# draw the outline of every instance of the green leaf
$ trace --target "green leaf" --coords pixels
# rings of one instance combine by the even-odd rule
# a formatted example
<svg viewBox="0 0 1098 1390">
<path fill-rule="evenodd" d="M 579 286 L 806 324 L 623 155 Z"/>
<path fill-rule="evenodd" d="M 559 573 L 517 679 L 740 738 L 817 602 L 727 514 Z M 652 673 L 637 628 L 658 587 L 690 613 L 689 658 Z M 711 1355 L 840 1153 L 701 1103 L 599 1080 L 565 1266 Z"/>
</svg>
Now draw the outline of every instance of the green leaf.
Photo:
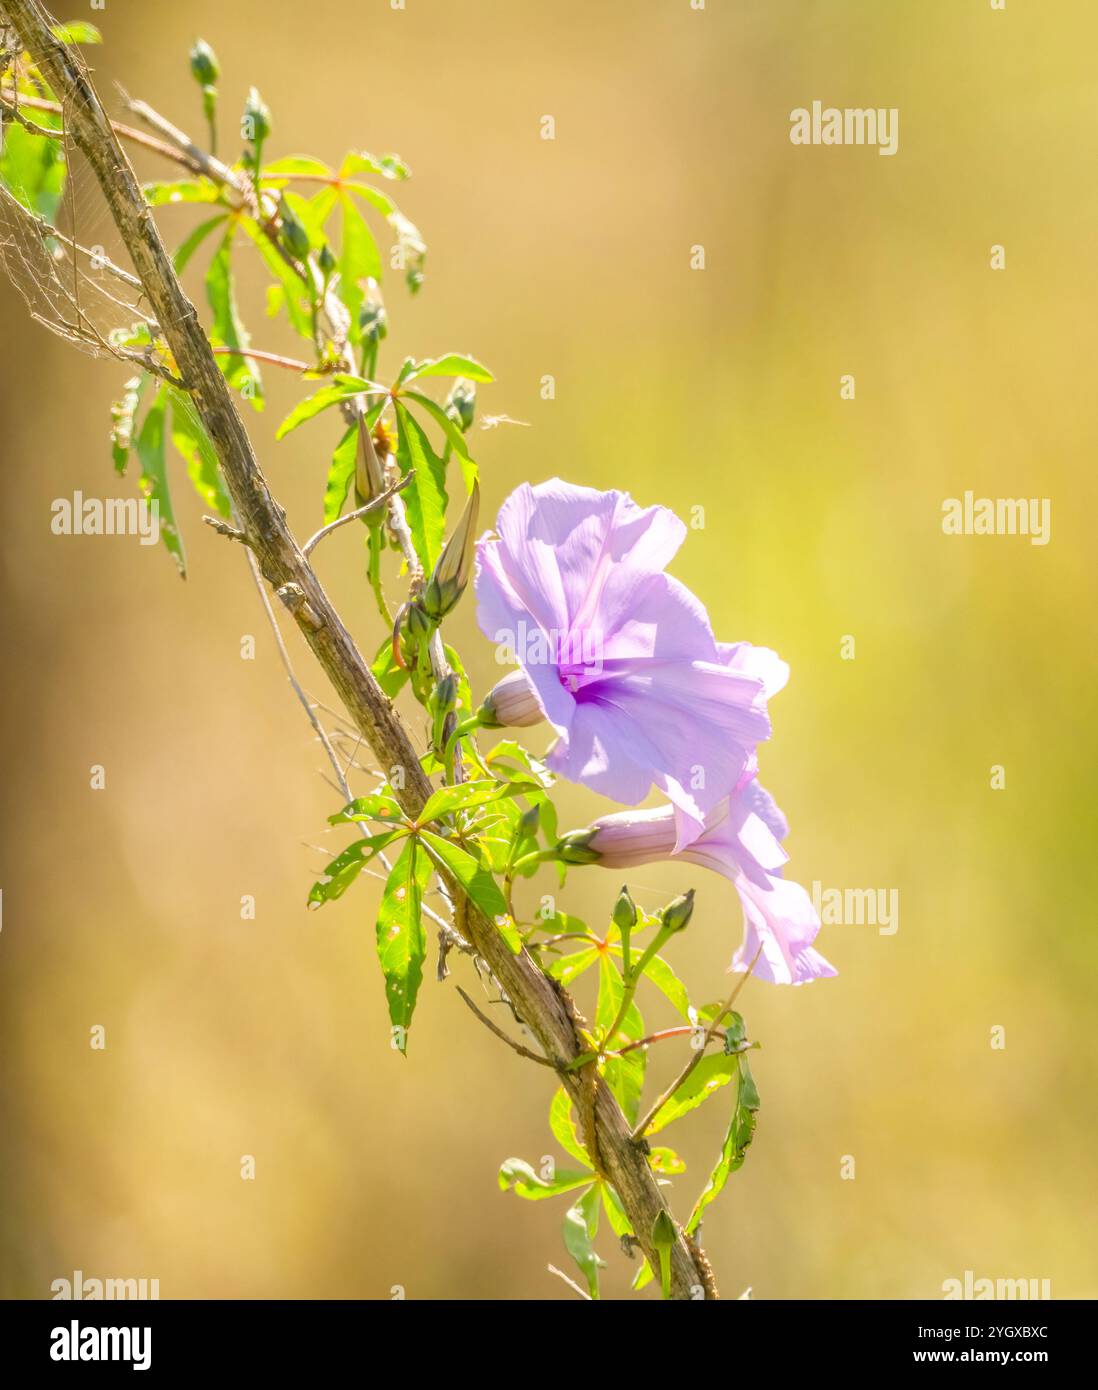
<svg viewBox="0 0 1098 1390">
<path fill-rule="evenodd" d="M 659 1260 L 662 1298 L 670 1299 L 671 1274 L 670 1269 L 670 1253 L 677 1239 L 677 1234 L 673 1219 L 664 1208 L 658 1213 L 652 1226 L 651 1237 Z"/>
<path fill-rule="evenodd" d="M 68 21 L 51 31 L 63 42 L 75 44 L 97 45 L 103 42 L 102 35 L 97 27 L 87 21 Z"/>
<path fill-rule="evenodd" d="M 297 404 L 276 430 L 276 439 L 280 440 L 293 430 L 331 406 L 357 395 L 387 395 L 387 389 L 362 378 L 341 376 Z"/>
<path fill-rule="evenodd" d="M 436 402 L 421 393 L 413 391 L 403 391 L 402 399 L 414 401 L 432 417 L 444 432 L 447 442 L 457 455 L 467 494 L 471 492 L 479 476 L 479 469 L 470 455 L 464 433 Z"/>
<path fill-rule="evenodd" d="M 634 1235 L 633 1227 L 616 1192 L 611 1185 L 603 1181 L 601 1185 L 602 1191 L 603 1206 L 612 1229 L 618 1238 Z"/>
<path fill-rule="evenodd" d="M 487 383 L 494 381 L 494 376 L 485 366 L 473 358 L 458 354 L 451 353 L 436 359 L 429 359 L 416 363 L 408 377 L 409 380 L 427 376 L 462 377 L 476 382 Z"/>
<path fill-rule="evenodd" d="M 206 290 L 213 317 L 213 336 L 219 344 L 234 349 L 247 349 L 252 341 L 240 318 L 236 302 L 231 260 L 234 225 L 231 223 L 211 261 L 206 273 Z M 262 382 L 258 368 L 251 360 L 235 353 L 219 357 L 218 361 L 231 387 L 239 391 L 259 410 L 263 405 Z"/>
<path fill-rule="evenodd" d="M 591 1166 L 588 1154 L 579 1136 L 572 1114 L 572 1102 L 564 1088 L 560 1087 L 555 1094 L 550 1106 L 549 1121 L 552 1133 L 564 1150 L 589 1168 Z"/>
<path fill-rule="evenodd" d="M 525 1161 L 512 1157 L 503 1163 L 499 1171 L 498 1182 L 501 1191 L 514 1191 L 516 1195 L 528 1200 L 544 1200 L 590 1184 L 592 1180 L 591 1170 L 558 1169 L 552 1179 L 544 1179 Z"/>
<path fill-rule="evenodd" d="M 50 26 L 50 33 L 62 43 L 73 45 L 80 44 L 93 45 L 102 43 L 102 34 L 94 25 L 85 21 L 70 21 Z"/>
<path fill-rule="evenodd" d="M 312 886 L 307 900 L 309 907 L 316 907 L 342 896 L 373 857 L 404 832 L 403 829 L 395 829 L 356 841 L 328 864 L 324 873 Z"/>
<path fill-rule="evenodd" d="M 264 166 L 261 177 L 264 183 L 270 178 L 279 176 L 306 175 L 324 178 L 334 177 L 333 171 L 328 165 L 317 159 L 306 156 L 287 156 Z"/>
<path fill-rule="evenodd" d="M 111 407 L 112 424 L 111 435 L 112 456 L 116 473 L 120 475 L 125 473 L 133 443 L 134 420 L 146 378 L 145 373 L 131 378 L 125 383 L 121 397 Z"/>
<path fill-rule="evenodd" d="M 339 813 L 329 817 L 329 824 L 343 824 L 370 820 L 391 823 L 398 822 L 403 824 L 407 823 L 403 812 L 393 795 L 380 792 L 355 799 Z"/>
<path fill-rule="evenodd" d="M 162 386 L 147 412 L 135 445 L 141 467 L 140 488 L 151 504 L 155 504 L 158 516 L 160 537 L 175 561 L 182 576 L 186 574 L 185 556 L 182 542 L 174 517 L 166 469 L 165 438 L 166 388 Z"/>
<path fill-rule="evenodd" d="M 502 798 L 512 797 L 533 789 L 533 784 L 527 785 L 513 782 L 501 783 L 488 778 L 444 787 L 433 793 L 417 818 L 420 824 L 428 824 L 442 816 L 458 810 L 466 810 L 493 802 Z"/>
<path fill-rule="evenodd" d="M 403 475 L 415 469 L 415 479 L 403 493 L 409 522 L 418 555 L 427 574 L 433 570 L 442 547 L 448 498 L 445 485 L 445 465 L 432 449 L 423 430 L 398 399 L 395 406 L 398 429 L 397 458 Z"/>
<path fill-rule="evenodd" d="M 597 1232 L 600 1207 L 599 1185 L 595 1184 L 566 1214 L 561 1228 L 566 1248 L 585 1278 L 591 1298 L 596 1301 L 599 1297 L 599 1268 L 603 1263 L 595 1252 L 593 1242 Z"/>
<path fill-rule="evenodd" d="M 3 130 L 3 142 L 0 148 L 0 181 L 18 202 L 50 223 L 54 223 L 64 186 L 66 171 L 63 147 L 59 141 L 46 136 L 37 136 L 15 123 L 6 123 Z M 35 113 L 38 125 L 51 128 L 60 122 L 49 113 Z"/>
<path fill-rule="evenodd" d="M 171 432 L 173 444 L 187 463 L 189 476 L 200 498 L 227 520 L 231 514 L 231 504 L 222 479 L 218 458 L 199 416 L 189 396 L 175 388 L 168 387 L 168 393 L 172 408 L 172 425 Z"/>
<path fill-rule="evenodd" d="M 596 946 L 583 950 L 565 955 L 553 961 L 546 972 L 565 987 L 569 987 L 576 978 L 600 960 L 601 952 Z"/>
<path fill-rule="evenodd" d="M 706 1207 L 720 1195 L 731 1173 L 741 1168 L 746 1156 L 746 1151 L 753 1139 L 760 1100 L 746 1056 L 741 1054 L 737 1059 L 739 1069 L 736 1104 L 724 1140 L 719 1158 L 710 1175 L 705 1188 L 697 1200 L 686 1227 L 687 1231 L 692 1234 L 697 1230 Z"/>
<path fill-rule="evenodd" d="M 377 922 L 377 948 L 384 976 L 389 1013 L 399 1050 L 405 1054 L 407 1046 L 406 1034 L 411 1023 L 422 976 L 422 967 L 427 947 L 421 915 L 422 896 L 430 877 L 431 863 L 414 836 L 409 835 L 387 879 Z"/>
<path fill-rule="evenodd" d="M 359 343 L 361 334 L 358 316 L 364 299 L 363 281 L 369 278 L 380 281 L 382 274 L 381 256 L 369 227 L 351 196 L 343 191 L 339 196 L 343 214 L 342 237 L 339 265 L 340 275 L 339 294 L 350 315 L 350 330 L 352 342 Z"/>
<path fill-rule="evenodd" d="M 378 157 L 364 151 L 350 151 L 346 156 L 340 168 L 339 176 L 342 182 L 354 174 L 363 173 L 381 176 L 396 180 L 404 180 L 410 176 L 410 170 L 398 155 L 391 153 Z"/>
<path fill-rule="evenodd" d="M 392 638 L 385 638 L 371 666 L 371 670 L 385 694 L 391 699 L 395 699 L 411 676 L 406 668 L 398 666 L 393 657 Z"/>
<path fill-rule="evenodd" d="M 143 184 L 142 189 L 146 200 L 150 206 L 154 207 L 178 204 L 215 204 L 223 201 L 222 192 L 218 185 L 205 178 L 171 181 L 156 181 Z"/>
<path fill-rule="evenodd" d="M 223 224 L 226 220 L 227 215 L 218 215 L 198 225 L 187 237 L 175 252 L 173 259 L 174 266 L 178 274 L 182 274 L 187 265 L 197 250 L 214 229 Z"/>
<path fill-rule="evenodd" d="M 351 426 L 345 433 L 335 449 L 327 477 L 323 508 L 324 523 L 329 524 L 341 515 L 355 472 L 358 437 L 357 426 Z"/>
<path fill-rule="evenodd" d="M 435 861 L 453 874 L 474 904 L 491 920 L 508 915 L 507 905 L 502 893 L 492 876 L 479 860 L 453 843 L 430 831 L 422 830 L 418 833 L 424 845 Z"/>
<path fill-rule="evenodd" d="M 680 1175 L 686 1171 L 686 1164 L 673 1149 L 657 1146 L 650 1148 L 648 1155 L 648 1162 L 653 1171 L 661 1175 L 668 1176 Z"/>
<path fill-rule="evenodd" d="M 650 959 L 645 968 L 645 975 L 668 999 L 678 1012 L 687 1022 L 691 1022 L 689 994 L 685 986 L 678 978 L 669 964 L 661 956 L 655 956 Z"/>
<path fill-rule="evenodd" d="M 656 1133 L 665 1128 L 683 1115 L 698 1107 L 721 1087 L 738 1075 L 738 1057 L 721 1053 L 705 1056 L 660 1111 L 648 1132 Z"/>
<path fill-rule="evenodd" d="M 310 293 L 305 283 L 283 257 L 271 239 L 251 217 L 239 216 L 239 225 L 256 247 L 268 270 L 275 276 L 282 291 L 282 300 L 292 327 L 297 334 L 311 343 L 313 339 L 313 323 Z"/>
</svg>

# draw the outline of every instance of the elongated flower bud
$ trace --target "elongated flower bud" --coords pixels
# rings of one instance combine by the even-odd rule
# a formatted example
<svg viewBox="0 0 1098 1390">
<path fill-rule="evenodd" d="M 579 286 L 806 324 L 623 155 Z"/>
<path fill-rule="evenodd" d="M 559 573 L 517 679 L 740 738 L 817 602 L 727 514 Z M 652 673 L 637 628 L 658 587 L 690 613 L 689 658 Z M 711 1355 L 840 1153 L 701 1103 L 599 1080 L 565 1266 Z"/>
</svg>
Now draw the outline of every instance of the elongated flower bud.
<svg viewBox="0 0 1098 1390">
<path fill-rule="evenodd" d="M 606 815 L 598 819 L 591 828 L 594 833 L 591 844 L 598 851 L 602 865 L 611 868 L 630 868 L 670 858 L 676 846 L 676 828 L 673 808 L 667 806 L 649 810 L 630 810 Z"/>
<path fill-rule="evenodd" d="M 258 150 L 270 134 L 271 124 L 271 116 L 270 111 L 256 88 L 251 87 L 244 111 L 243 125 L 244 137 Z"/>
<path fill-rule="evenodd" d="M 523 727 L 535 725 L 542 722 L 545 716 L 524 673 L 520 670 L 516 670 L 501 679 L 487 696 L 480 711 L 483 721 L 487 726 L 508 727 Z"/>
<path fill-rule="evenodd" d="M 476 398 L 476 384 L 460 377 L 455 383 L 443 405 L 446 415 L 457 424 L 463 433 L 468 431 L 474 421 Z"/>
<path fill-rule="evenodd" d="M 442 619 L 457 605 L 468 583 L 473 571 L 479 503 L 479 483 L 475 483 L 457 526 L 445 544 L 434 571 L 423 592 L 421 601 L 427 614 L 436 620 Z"/>
</svg>

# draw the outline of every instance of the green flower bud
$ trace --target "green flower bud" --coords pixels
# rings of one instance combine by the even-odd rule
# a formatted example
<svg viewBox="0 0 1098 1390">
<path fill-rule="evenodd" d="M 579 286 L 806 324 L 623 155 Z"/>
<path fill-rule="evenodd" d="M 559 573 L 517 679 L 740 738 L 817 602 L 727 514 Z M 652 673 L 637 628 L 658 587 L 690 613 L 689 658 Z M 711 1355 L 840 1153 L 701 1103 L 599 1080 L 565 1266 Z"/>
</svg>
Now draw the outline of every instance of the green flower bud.
<svg viewBox="0 0 1098 1390">
<path fill-rule="evenodd" d="M 687 893 L 675 899 L 665 907 L 660 915 L 663 926 L 673 931 L 683 930 L 688 924 L 692 915 L 694 906 L 694 889 L 690 889 Z"/>
<path fill-rule="evenodd" d="M 540 804 L 535 803 L 524 812 L 518 821 L 518 839 L 535 836 L 539 827 L 540 822 L 541 808 Z"/>
<path fill-rule="evenodd" d="M 628 931 L 635 927 L 638 920 L 638 912 L 636 906 L 629 893 L 627 886 L 623 886 L 613 909 L 612 918 L 615 925 L 622 931 Z"/>
<path fill-rule="evenodd" d="M 476 387 L 475 383 L 459 378 L 455 383 L 444 404 L 445 413 L 464 433 L 468 431 L 474 420 L 476 400 Z"/>
<path fill-rule="evenodd" d="M 201 87 L 211 87 L 217 82 L 219 75 L 219 66 L 215 53 L 207 42 L 197 38 L 189 54 L 191 74 Z"/>
<path fill-rule="evenodd" d="M 560 838 L 555 847 L 557 858 L 566 863 L 580 865 L 594 863 L 600 858 L 597 852 L 589 848 L 590 842 L 595 834 L 594 830 L 586 829 L 570 832 Z"/>
<path fill-rule="evenodd" d="M 651 1232 L 652 1243 L 657 1251 L 664 1250 L 670 1250 L 675 1245 L 677 1238 L 677 1232 L 674 1221 L 666 1209 L 662 1209 L 655 1219 Z"/>
<path fill-rule="evenodd" d="M 405 623 L 409 634 L 415 641 L 422 641 L 430 638 L 436 625 L 424 610 L 419 601 L 411 604 L 405 616 Z"/>
<path fill-rule="evenodd" d="M 446 543 L 421 599 L 425 611 L 432 618 L 440 620 L 453 610 L 460 599 L 472 574 L 475 550 L 477 521 L 479 509 L 479 484 L 475 482 L 465 508 L 456 528 Z"/>
<path fill-rule="evenodd" d="M 242 123 L 242 132 L 245 139 L 257 149 L 262 145 L 270 134 L 271 124 L 271 114 L 256 88 L 252 87 L 245 105 Z"/>
<path fill-rule="evenodd" d="M 294 215 L 284 195 L 279 201 L 279 214 L 281 225 L 281 237 L 288 250 L 300 261 L 308 257 L 311 248 L 308 235 L 303 225 Z"/>
<path fill-rule="evenodd" d="M 440 712 L 452 710 L 456 704 L 459 684 L 457 676 L 452 672 L 436 685 L 434 702 L 436 709 Z"/>
<path fill-rule="evenodd" d="M 326 279 L 330 278 L 337 265 L 336 259 L 329 246 L 326 241 L 318 254 L 317 261 L 320 268 Z"/>
<path fill-rule="evenodd" d="M 380 303 L 367 302 L 361 309 L 359 319 L 361 330 L 364 338 L 371 342 L 377 342 L 382 340 L 387 336 L 388 328 L 387 313 L 385 307 Z"/>
</svg>

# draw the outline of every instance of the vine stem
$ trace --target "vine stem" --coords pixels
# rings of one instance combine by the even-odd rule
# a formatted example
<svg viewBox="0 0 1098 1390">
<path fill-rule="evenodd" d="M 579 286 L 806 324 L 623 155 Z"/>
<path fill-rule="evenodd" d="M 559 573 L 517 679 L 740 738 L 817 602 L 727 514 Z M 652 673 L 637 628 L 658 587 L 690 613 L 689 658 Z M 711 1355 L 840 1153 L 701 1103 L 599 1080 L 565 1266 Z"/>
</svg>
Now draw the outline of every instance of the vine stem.
<svg viewBox="0 0 1098 1390">
<path fill-rule="evenodd" d="M 403 768 L 403 785 L 394 791 L 404 811 L 415 820 L 433 790 L 399 716 L 385 696 L 286 523 L 285 511 L 273 498 L 224 377 L 217 364 L 195 308 L 185 294 L 136 177 L 78 53 L 51 34 L 49 18 L 37 0 L 1 0 L 9 21 L 62 105 L 69 134 L 89 164 L 220 463 L 237 519 L 263 576 L 275 590 L 296 594 L 290 611 L 304 639 L 329 678 L 354 725 L 383 769 Z M 589 1118 L 591 1143 L 601 1158 L 647 1260 L 658 1270 L 661 1256 L 652 1239 L 653 1223 L 668 1207 L 641 1144 L 634 1142 L 627 1121 L 605 1082 L 596 1076 L 586 1081 L 567 1068 L 583 1051 L 572 1001 L 538 967 L 525 948 L 514 954 L 494 923 L 466 899 L 461 912 L 470 940 L 502 986 L 513 1007 L 556 1069 L 571 1099 Z M 681 1300 L 713 1295 L 703 1264 L 678 1226 L 669 1254 L 672 1296 Z M 452 896 L 462 896 L 461 886 L 451 878 L 447 885 Z"/>
</svg>

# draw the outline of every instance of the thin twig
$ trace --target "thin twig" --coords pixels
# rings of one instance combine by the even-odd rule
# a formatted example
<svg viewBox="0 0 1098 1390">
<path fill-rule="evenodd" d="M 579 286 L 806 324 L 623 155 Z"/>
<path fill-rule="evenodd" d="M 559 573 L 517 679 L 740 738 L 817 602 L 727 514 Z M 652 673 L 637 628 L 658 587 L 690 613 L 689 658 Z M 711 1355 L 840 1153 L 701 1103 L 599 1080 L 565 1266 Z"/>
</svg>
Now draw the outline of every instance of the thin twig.
<svg viewBox="0 0 1098 1390">
<path fill-rule="evenodd" d="M 568 1275 L 557 1267 L 551 1264 L 547 1265 L 548 1271 L 560 1279 L 574 1291 L 582 1299 L 586 1301 L 593 1301 L 590 1294 L 586 1291 Z"/>
<path fill-rule="evenodd" d="M 414 476 L 414 469 L 410 471 L 365 505 L 336 519 L 319 530 L 302 545 L 302 554 L 307 557 L 321 540 L 330 533 L 356 519 L 364 516 L 386 503 L 389 499 L 409 485 Z"/>
<path fill-rule="evenodd" d="M 511 1038 L 480 1010 L 470 997 L 459 985 L 457 992 L 470 1009 L 488 1029 L 521 1056 L 544 1066 L 553 1067 L 553 1062 L 548 1059 L 533 1052 Z"/>
</svg>

